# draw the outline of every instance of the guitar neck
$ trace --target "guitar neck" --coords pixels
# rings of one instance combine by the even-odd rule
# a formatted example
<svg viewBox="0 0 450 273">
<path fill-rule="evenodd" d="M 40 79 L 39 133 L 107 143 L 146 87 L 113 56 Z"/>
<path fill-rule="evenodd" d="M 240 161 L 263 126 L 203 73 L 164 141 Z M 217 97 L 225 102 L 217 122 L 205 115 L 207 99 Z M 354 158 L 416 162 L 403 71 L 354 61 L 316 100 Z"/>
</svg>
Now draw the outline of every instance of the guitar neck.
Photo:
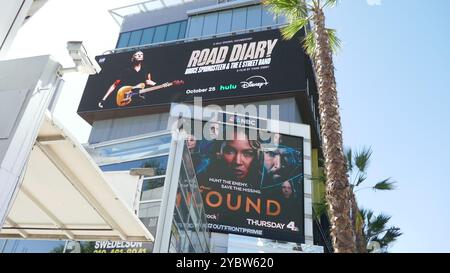
<svg viewBox="0 0 450 273">
<path fill-rule="evenodd" d="M 165 83 L 163 84 L 143 89 L 139 91 L 139 94 L 142 94 L 157 90 L 164 88 L 169 87 L 173 85 L 173 83 Z"/>
</svg>

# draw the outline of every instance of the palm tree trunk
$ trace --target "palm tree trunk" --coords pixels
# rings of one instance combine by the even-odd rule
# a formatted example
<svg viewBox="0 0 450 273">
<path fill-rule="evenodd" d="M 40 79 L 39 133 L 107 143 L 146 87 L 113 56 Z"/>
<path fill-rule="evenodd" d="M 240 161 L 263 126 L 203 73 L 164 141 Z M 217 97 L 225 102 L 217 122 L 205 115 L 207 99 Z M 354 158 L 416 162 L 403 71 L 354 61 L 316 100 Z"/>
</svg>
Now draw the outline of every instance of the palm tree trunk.
<svg viewBox="0 0 450 273">
<path fill-rule="evenodd" d="M 361 253 L 367 253 L 367 246 L 366 241 L 363 230 L 364 226 L 364 219 L 360 216 L 360 212 L 357 203 L 356 198 L 353 192 L 351 192 L 351 208 L 352 212 L 351 214 L 352 220 L 352 224 L 355 230 L 355 234 L 356 252 Z"/>
<path fill-rule="evenodd" d="M 314 30 L 314 36 L 316 47 L 315 53 L 313 57 L 316 68 L 319 97 L 319 107 L 321 126 L 321 131 L 325 161 L 325 166 L 327 178 L 327 190 L 326 194 L 331 216 L 331 233 L 333 241 L 333 245 L 336 253 L 350 253 L 356 251 L 354 232 L 350 215 L 351 200 L 350 199 L 350 191 L 343 149 L 342 133 L 333 63 L 332 52 L 329 42 L 328 33 L 325 27 L 325 17 L 322 9 L 316 9 L 313 14 Z"/>
</svg>

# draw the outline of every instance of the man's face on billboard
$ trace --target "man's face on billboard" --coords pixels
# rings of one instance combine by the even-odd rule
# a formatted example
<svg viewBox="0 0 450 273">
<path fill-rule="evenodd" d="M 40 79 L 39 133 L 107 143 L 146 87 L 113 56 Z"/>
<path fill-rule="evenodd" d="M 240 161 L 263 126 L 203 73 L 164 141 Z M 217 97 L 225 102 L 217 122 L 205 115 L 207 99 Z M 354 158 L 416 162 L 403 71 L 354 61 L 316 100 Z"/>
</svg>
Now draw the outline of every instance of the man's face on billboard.
<svg viewBox="0 0 450 273">
<path fill-rule="evenodd" d="M 244 179 L 248 176 L 252 163 L 256 156 L 256 152 L 250 145 L 248 140 L 234 140 L 227 143 L 223 150 L 223 158 L 228 168 L 232 173 L 236 179 Z"/>
<path fill-rule="evenodd" d="M 144 55 L 142 51 L 136 51 L 138 52 L 134 53 L 132 58 L 135 62 L 139 62 L 144 60 Z"/>
<path fill-rule="evenodd" d="M 279 177 L 279 173 L 281 166 L 281 158 L 280 154 L 278 150 L 274 150 L 272 151 L 268 151 L 264 152 L 264 165 L 268 173 L 271 175 L 275 178 Z"/>
<path fill-rule="evenodd" d="M 213 139 L 217 139 L 219 135 L 219 124 L 215 123 L 213 123 L 212 125 L 211 123 L 210 132 L 209 130 L 210 136 L 210 137 L 213 141 Z"/>
</svg>

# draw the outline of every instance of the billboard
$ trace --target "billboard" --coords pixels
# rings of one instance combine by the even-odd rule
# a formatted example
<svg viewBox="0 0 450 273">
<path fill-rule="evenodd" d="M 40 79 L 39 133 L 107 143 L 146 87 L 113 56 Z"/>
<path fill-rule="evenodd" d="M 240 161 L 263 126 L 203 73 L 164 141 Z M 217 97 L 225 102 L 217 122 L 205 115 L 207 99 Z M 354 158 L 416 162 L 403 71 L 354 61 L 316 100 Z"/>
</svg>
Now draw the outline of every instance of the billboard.
<svg viewBox="0 0 450 273">
<path fill-rule="evenodd" d="M 304 181 L 303 158 L 303 138 L 286 135 L 264 133 L 264 138 L 262 132 L 252 129 L 218 123 L 211 125 L 210 140 L 204 139 L 197 140 L 194 135 L 189 135 L 187 142 L 191 155 L 202 197 L 209 228 L 213 232 L 231 233 L 291 242 L 304 243 L 304 209 L 303 186 Z"/>
<path fill-rule="evenodd" d="M 283 40 L 278 29 L 232 36 L 154 47 L 121 53 L 97 56 L 96 59 L 102 69 L 100 73 L 89 77 L 77 112 L 83 117 L 94 113 L 109 112 L 120 113 L 121 109 L 138 109 L 143 107 L 168 105 L 173 102 L 191 102 L 196 95 L 206 101 L 221 99 L 265 95 L 306 90 L 305 56 L 298 38 L 287 41 Z"/>
</svg>

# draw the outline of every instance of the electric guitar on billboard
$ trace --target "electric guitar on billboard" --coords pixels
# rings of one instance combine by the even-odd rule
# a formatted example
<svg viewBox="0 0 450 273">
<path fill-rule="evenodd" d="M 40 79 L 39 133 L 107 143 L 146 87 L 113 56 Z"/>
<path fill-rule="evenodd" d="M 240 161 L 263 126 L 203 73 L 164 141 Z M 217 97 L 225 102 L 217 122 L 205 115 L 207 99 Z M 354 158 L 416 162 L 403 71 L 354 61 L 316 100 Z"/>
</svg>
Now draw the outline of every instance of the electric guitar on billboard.
<svg viewBox="0 0 450 273">
<path fill-rule="evenodd" d="M 149 92 L 169 87 L 174 86 L 176 86 L 184 84 L 184 80 L 175 80 L 175 81 L 163 83 L 163 84 L 146 88 L 144 83 L 141 83 L 137 85 L 133 86 L 124 86 L 119 89 L 117 93 L 116 100 L 117 105 L 123 107 L 121 106 L 126 106 L 131 103 L 132 99 L 132 97 L 138 95 L 140 96 L 148 92 Z"/>
</svg>

